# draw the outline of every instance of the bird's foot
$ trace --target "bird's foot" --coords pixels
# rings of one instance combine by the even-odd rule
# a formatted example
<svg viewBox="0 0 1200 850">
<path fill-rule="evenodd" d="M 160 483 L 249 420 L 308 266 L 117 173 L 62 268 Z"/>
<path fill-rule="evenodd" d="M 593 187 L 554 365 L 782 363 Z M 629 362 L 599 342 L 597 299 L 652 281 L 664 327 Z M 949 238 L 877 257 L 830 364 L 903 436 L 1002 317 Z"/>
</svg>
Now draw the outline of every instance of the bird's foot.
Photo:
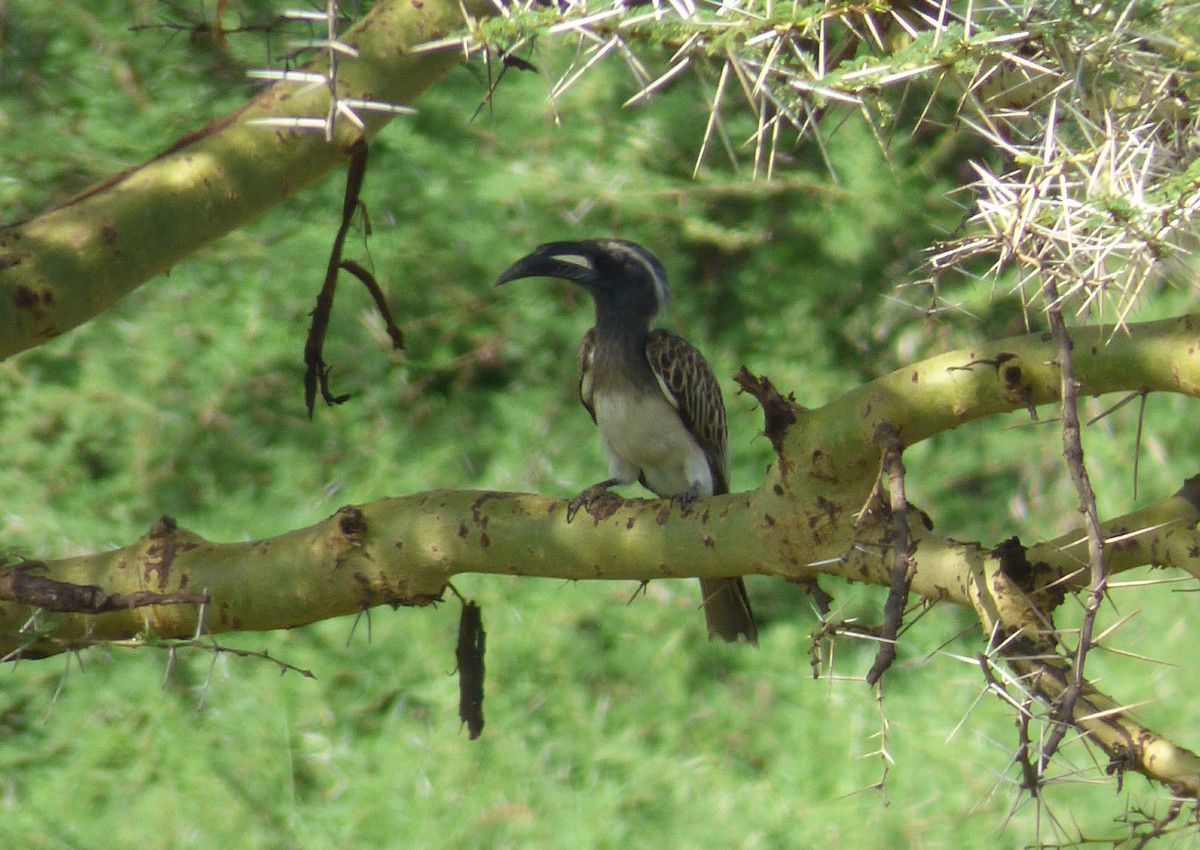
<svg viewBox="0 0 1200 850">
<path fill-rule="evenodd" d="M 614 479 L 610 479 L 586 488 L 568 502 L 566 514 L 566 519 L 569 524 L 581 508 L 586 508 L 589 513 L 596 514 L 591 508 L 599 503 L 612 503 L 606 515 L 610 514 L 625 500 L 608 489 L 618 482 Z"/>
<path fill-rule="evenodd" d="M 686 490 L 670 497 L 671 503 L 680 507 L 682 513 L 686 515 L 691 507 L 700 499 L 700 494 L 699 485 L 694 483 Z"/>
</svg>

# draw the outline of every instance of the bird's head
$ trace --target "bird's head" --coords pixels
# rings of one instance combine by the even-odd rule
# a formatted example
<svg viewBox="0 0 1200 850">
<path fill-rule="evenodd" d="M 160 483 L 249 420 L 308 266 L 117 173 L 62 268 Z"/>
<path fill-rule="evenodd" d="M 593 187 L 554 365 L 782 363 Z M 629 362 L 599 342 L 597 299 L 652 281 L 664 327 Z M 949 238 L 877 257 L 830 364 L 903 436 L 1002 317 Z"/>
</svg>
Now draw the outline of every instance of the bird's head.
<svg viewBox="0 0 1200 850">
<path fill-rule="evenodd" d="M 650 320 L 669 298 L 665 269 L 656 256 L 646 249 L 632 242 L 609 238 L 545 243 L 513 264 L 498 278 L 497 285 L 521 278 L 548 277 L 569 280 L 587 289 L 595 301 L 598 316 L 611 312 L 624 317 Z"/>
</svg>

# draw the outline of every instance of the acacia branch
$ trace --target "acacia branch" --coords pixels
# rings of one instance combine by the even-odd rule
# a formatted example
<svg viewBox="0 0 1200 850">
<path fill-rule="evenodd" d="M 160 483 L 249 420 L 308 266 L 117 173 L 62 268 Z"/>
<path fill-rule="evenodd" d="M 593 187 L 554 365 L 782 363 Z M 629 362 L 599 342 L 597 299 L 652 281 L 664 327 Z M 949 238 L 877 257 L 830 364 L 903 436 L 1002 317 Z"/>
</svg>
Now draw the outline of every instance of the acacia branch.
<svg viewBox="0 0 1200 850">
<path fill-rule="evenodd" d="M 111 593 L 170 592 L 206 587 L 213 598 L 207 626 L 212 631 L 286 628 L 383 604 L 424 604 L 440 599 L 446 582 L 457 572 L 505 573 L 579 579 L 650 579 L 764 574 L 808 581 L 824 572 L 887 586 L 892 580 L 886 517 L 857 523 L 852 519 L 876 484 L 881 454 L 873 436 L 880 421 L 896 422 L 909 444 L 982 416 L 1054 399 L 1059 379 L 1050 343 L 1033 334 L 942 355 L 873 381 L 814 411 L 788 405 L 772 436 L 780 458 L 758 490 L 718 497 L 688 509 L 666 502 L 631 500 L 610 517 L 569 525 L 563 520 L 564 502 L 540 496 L 438 490 L 346 509 L 321 524 L 253 544 L 214 544 L 166 523 L 125 549 L 47 563 L 46 577 Z M 1141 388 L 1200 394 L 1200 359 L 1195 316 L 1131 327 L 1133 334 L 1103 343 L 1105 328 L 1075 330 L 1077 377 L 1091 394 Z M 125 638 L 145 630 L 164 636 L 193 635 L 196 625 L 194 605 L 154 606 L 96 616 L 62 614 L 52 634 L 22 632 L 31 609 L 0 605 L 0 655 L 23 647 L 36 655 L 61 650 L 76 640 Z M 1110 571 L 1135 565 L 1173 563 L 1200 574 L 1193 548 L 1197 498 L 1187 487 L 1173 498 L 1102 527 L 1105 538 L 1112 538 Z M 918 521 L 910 523 L 915 556 L 911 590 L 925 597 L 973 605 L 969 570 L 988 551 L 936 537 Z M 1065 539 L 1029 549 L 1030 592 L 1079 588 L 1079 546 Z"/>
<path fill-rule="evenodd" d="M 798 415 L 799 426 L 790 428 L 779 445 L 781 456 L 779 475 L 784 479 L 793 471 L 832 486 L 874 480 L 881 452 L 872 439 L 879 425 L 890 422 L 903 429 L 904 443 L 909 446 L 972 421 L 1017 409 L 1027 409 L 1060 401 L 1062 376 L 1057 360 L 1057 342 L 1038 333 L 980 343 L 970 348 L 946 353 L 903 368 L 847 392 L 824 406 Z M 1189 314 L 1161 321 L 1127 324 L 1118 336 L 1111 325 L 1088 325 L 1070 330 L 1075 378 L 1085 395 L 1135 391 L 1179 393 L 1200 398 L 1200 314 Z"/>
<path fill-rule="evenodd" d="M 326 116 L 331 106 L 328 87 L 284 81 L 267 88 L 241 108 L 180 139 L 169 150 L 135 168 L 91 188 L 63 205 L 22 223 L 0 228 L 0 359 L 53 338 L 109 308 L 129 292 L 212 241 L 246 223 L 345 162 L 358 143 L 375 135 L 391 118 L 390 113 L 364 112 L 361 130 L 348 120 L 337 121 L 331 142 L 321 133 L 253 123 Z M 358 51 L 358 57 L 340 59 L 337 79 L 341 98 L 407 105 L 463 58 L 455 48 L 413 53 L 411 47 L 464 27 L 464 13 L 477 17 L 492 15 L 496 7 L 485 0 L 382 0 L 340 40 Z M 328 73 L 328 61 L 324 56 L 302 69 L 318 74 Z"/>
<path fill-rule="evenodd" d="M 189 638 L 204 633 L 291 627 L 381 604 L 419 606 L 438 601 L 454 573 L 468 572 L 633 580 L 755 573 L 809 579 L 819 570 L 808 559 L 825 548 L 813 546 L 805 511 L 782 512 L 774 488 L 716 497 L 685 507 L 666 501 L 631 500 L 603 519 L 565 523 L 566 501 L 534 495 L 457 491 L 430 492 L 343 509 L 319 524 L 268 540 L 234 544 L 212 543 L 164 521 L 124 550 L 46 562 L 44 572 L 63 582 L 109 588 L 116 592 L 173 594 L 186 587 L 204 586 L 211 601 L 204 605 L 159 605 L 100 614 L 50 613 L 21 605 L 0 605 L 0 650 L 6 658 L 35 658 L 110 640 Z M 911 590 L 929 599 L 974 607 L 986 632 L 1005 636 L 1005 657 L 1023 681 L 1034 683 L 1038 697 L 1053 704 L 1072 682 L 1071 661 L 1059 653 L 1049 613 L 1065 591 L 1085 586 L 1086 574 L 1065 572 L 1071 549 L 1044 545 L 1038 550 L 1063 577 L 1051 592 L 1039 570 L 1019 570 L 1022 559 L 936 535 L 915 521 Z M 1140 724 L 1123 707 L 1084 680 L 1069 720 L 1111 755 L 1113 769 L 1138 771 L 1188 797 L 1200 793 L 1200 758 Z M 1149 562 L 1133 553 L 1153 553 L 1157 564 L 1171 548 L 1199 551 L 1200 479 L 1192 479 L 1182 492 L 1137 514 L 1112 520 L 1101 528 L 1106 535 L 1153 517 L 1156 526 L 1142 530 L 1137 547 L 1114 547 L 1110 575 Z M 819 571 L 886 587 L 894 577 L 886 549 L 870 555 L 857 548 L 853 557 L 823 562 Z M 883 534 L 885 520 L 870 530 Z"/>
<path fill-rule="evenodd" d="M 893 578 L 887 550 L 856 553 L 839 561 L 827 559 L 832 549 L 811 534 L 810 515 L 799 506 L 788 511 L 773 490 L 758 489 L 680 506 L 669 501 L 630 499 L 603 519 L 565 523 L 566 500 L 537 495 L 478 491 L 432 491 L 344 508 L 320 523 L 273 538 L 239 543 L 213 543 L 167 520 L 123 549 L 44 562 L 43 574 L 59 582 L 104 588 L 106 593 L 177 593 L 188 588 L 206 588 L 208 601 L 203 633 L 289 628 L 383 604 L 420 607 L 440 600 L 454 574 L 477 573 L 550 577 L 571 580 L 646 580 L 755 574 L 805 579 L 824 573 L 887 587 Z M 129 638 L 147 632 L 163 638 L 196 635 L 200 605 L 157 605 L 96 615 L 67 613 L 44 617 L 40 633 L 27 631 L 32 605 L 0 605 L 0 655 L 25 647 L 24 657 L 47 655 L 86 643 Z M 931 599 L 979 608 L 978 587 L 984 564 L 1001 560 L 986 548 L 934 534 L 918 521 L 911 523 L 914 541 L 912 591 Z M 1162 563 L 1163 552 L 1200 549 L 1200 506 L 1178 495 L 1101 526 L 1106 535 L 1153 516 L 1158 527 L 1146 529 L 1134 546 L 1113 549 L 1112 575 L 1148 563 Z M 1054 585 L 1057 595 L 1086 586 L 1086 578 L 1066 571 L 1073 560 L 1071 549 L 1045 544 L 1027 550 L 1045 563 L 1020 584 L 1031 598 L 1046 593 L 1052 576 L 1063 575 Z M 1022 578 L 1004 573 L 1015 584 Z"/>
<path fill-rule="evenodd" d="M 1075 654 L 1071 684 L 1063 692 L 1057 710 L 1060 721 L 1051 731 L 1040 755 L 1039 770 L 1043 774 L 1063 739 L 1075 714 L 1075 704 L 1087 684 L 1085 676 L 1086 661 L 1093 644 L 1092 639 L 1096 619 L 1107 588 L 1107 580 L 1103 537 L 1100 531 L 1095 496 L 1085 462 L 1078 408 L 1079 385 L 1074 372 L 1074 345 L 1061 312 L 1061 296 L 1054 274 L 1042 268 L 1039 258 L 1031 258 L 1042 274 L 1047 319 L 1058 350 L 1056 361 L 1061 374 L 1061 435 L 1064 459 L 1077 493 L 1079 508 L 1084 517 L 1088 554 L 1090 581 Z"/>
<path fill-rule="evenodd" d="M 1022 682 L 1046 704 L 1070 707 L 1070 714 L 1060 719 L 1075 726 L 1109 755 L 1109 773 L 1131 770 L 1162 783 L 1182 797 L 1195 798 L 1200 795 L 1200 757 L 1141 724 L 1126 708 L 1098 690 L 1085 678 L 1076 675 L 1071 659 L 1061 654 L 1056 642 L 1056 632 L 1047 623 L 1045 614 L 1003 569 L 999 558 L 990 558 L 978 565 L 975 573 L 976 609 L 986 630 L 996 635 L 1006 662 Z"/>
</svg>

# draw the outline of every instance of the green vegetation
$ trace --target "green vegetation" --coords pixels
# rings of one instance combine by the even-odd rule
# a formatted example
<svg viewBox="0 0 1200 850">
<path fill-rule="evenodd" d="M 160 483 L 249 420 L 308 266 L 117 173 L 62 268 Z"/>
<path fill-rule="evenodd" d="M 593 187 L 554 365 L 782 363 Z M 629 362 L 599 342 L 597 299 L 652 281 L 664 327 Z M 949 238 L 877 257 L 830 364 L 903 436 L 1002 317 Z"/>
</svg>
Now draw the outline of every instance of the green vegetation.
<svg viewBox="0 0 1200 850">
<path fill-rule="evenodd" d="M 493 291 L 494 276 L 531 246 L 550 239 L 618 233 L 658 251 L 675 282 L 669 325 L 687 330 L 726 379 L 743 363 L 809 405 L 934 351 L 1022 330 L 1020 307 L 1005 281 L 984 280 L 952 294 L 968 311 L 936 322 L 901 302 L 924 303 L 922 289 L 902 289 L 928 243 L 954 230 L 964 213 L 951 193 L 970 143 L 957 136 L 894 141 L 886 159 L 863 122 L 844 115 L 822 150 L 805 142 L 770 184 L 712 153 L 693 180 L 712 83 L 685 75 L 646 105 L 619 108 L 637 89 L 616 65 L 588 75 L 553 107 L 540 75 L 509 70 L 493 101 L 471 119 L 488 86 L 478 64 L 456 70 L 373 143 L 365 196 L 372 232 L 350 248 L 388 287 L 408 348 L 394 355 L 366 294 L 344 279 L 327 348 L 336 392 L 354 393 L 348 404 L 304 417 L 300 380 L 303 336 L 340 210 L 342 185 L 333 177 L 194 257 L 86 326 L 0 365 L 0 546 L 5 554 L 44 558 L 129 542 L 165 512 L 212 540 L 254 539 L 312 523 L 344 504 L 445 486 L 574 493 L 604 472 L 591 422 L 574 400 L 574 349 L 590 318 L 585 298 L 566 284 L 530 281 Z M 751 579 L 763 640 L 758 651 L 707 643 L 693 582 L 652 585 L 630 605 L 636 587 L 465 576 L 456 587 L 482 604 L 488 636 L 487 729 L 475 743 L 459 727 L 453 666 L 457 603 L 323 623 L 300 631 L 222 638 L 314 672 L 313 681 L 256 659 L 114 648 L 0 669 L 0 845 L 30 848 L 620 847 L 1014 847 L 1057 836 L 1020 797 L 1010 759 L 1017 740 L 1009 710 L 984 689 L 973 655 L 982 647 L 970 613 L 937 606 L 904 635 L 899 664 L 884 679 L 886 734 L 873 693 L 861 680 L 875 647 L 840 638 L 822 680 L 811 678 L 808 637 L 818 620 L 799 588 Z M 165 4 L 104 2 L 54 9 L 33 0 L 0 6 L 0 212 L 6 223 L 29 215 L 141 160 L 248 97 L 243 62 L 262 63 L 263 42 L 231 34 L 224 48 L 168 29 L 128 30 L 175 14 Z M 1059 458 L 1059 432 L 1016 414 L 929 440 L 906 455 L 910 493 L 951 535 L 993 543 L 1014 533 L 1029 541 L 1074 527 L 1074 496 Z M 1162 587 L 1115 599 L 1121 615 L 1143 611 L 1114 644 L 1180 665 L 1172 669 L 1105 654 L 1088 661 L 1118 696 L 1162 698 L 1139 713 L 1170 730 L 1200 711 L 1200 669 L 1183 627 L 1191 597 Z M 1200 468 L 1193 400 L 1150 398 L 1142 438 L 1139 502 L 1165 495 Z M 1049 791 L 1065 826 L 1094 837 L 1120 834 L 1122 803 L 1164 811 L 1161 792 L 1131 776 L 1115 801 L 1112 784 L 1064 784 Z M 1130 509 L 1136 403 L 1089 429 L 1086 448 L 1103 515 Z M 727 382 L 735 488 L 753 487 L 772 458 L 757 409 Z M 829 585 L 844 615 L 877 622 L 882 590 Z M 1184 286 L 1156 294 L 1134 318 L 1155 318 L 1195 306 Z M 1061 771 L 1094 767 L 1079 745 L 1061 755 Z M 548 76 L 568 47 L 546 46 L 534 58 Z M 867 789 L 882 776 L 881 744 L 892 757 L 884 795 Z M 744 138 L 754 123 L 729 115 L 731 139 Z M 246 20 L 265 20 L 269 3 L 243 3 Z M 1089 417 L 1115 400 L 1088 401 Z"/>
</svg>

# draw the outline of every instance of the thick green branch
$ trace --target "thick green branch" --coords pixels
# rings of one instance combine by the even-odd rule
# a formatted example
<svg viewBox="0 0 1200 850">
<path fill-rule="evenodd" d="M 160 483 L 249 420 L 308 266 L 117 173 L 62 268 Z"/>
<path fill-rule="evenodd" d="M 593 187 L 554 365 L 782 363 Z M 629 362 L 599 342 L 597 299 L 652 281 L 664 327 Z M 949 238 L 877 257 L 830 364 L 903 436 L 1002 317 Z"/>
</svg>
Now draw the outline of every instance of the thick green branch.
<svg viewBox="0 0 1200 850">
<path fill-rule="evenodd" d="M 263 91 L 246 106 L 179 141 L 171 150 L 90 190 L 65 205 L 21 224 L 0 228 L 0 359 L 41 343 L 76 326 L 115 304 L 121 297 L 215 239 L 239 227 L 346 161 L 349 148 L 365 134 L 345 120 L 339 120 L 332 144 L 321 133 L 252 124 L 255 118 L 324 118 L 330 106 L 327 86 L 282 82 Z M 339 59 L 339 97 L 408 104 L 463 58 L 459 50 L 410 53 L 410 47 L 463 27 L 463 10 L 482 18 L 496 8 L 485 0 L 382 0 L 342 40 L 359 50 L 359 57 Z M 369 138 L 390 120 L 386 114 L 361 112 Z M 328 64 L 317 60 L 307 70 L 324 73 Z"/>
<path fill-rule="evenodd" d="M 757 574 L 802 578 L 824 573 L 884 586 L 890 582 L 890 554 L 884 541 L 885 524 L 853 529 L 852 509 L 828 502 L 821 512 L 807 512 L 766 488 L 715 498 L 684 509 L 669 501 L 632 500 L 615 509 L 565 522 L 565 501 L 542 496 L 478 491 L 433 491 L 345 508 L 321 523 L 266 540 L 230 544 L 209 542 L 165 520 L 123 550 L 37 563 L 37 576 L 123 595 L 199 593 L 211 600 L 206 606 L 190 604 L 151 605 L 95 614 L 38 612 L 36 604 L 0 604 L 0 655 L 40 656 L 76 645 L 149 633 L 162 637 L 187 637 L 196 633 L 289 628 L 379 605 L 422 605 L 439 599 L 452 576 L 467 572 L 601 580 L 641 580 Z M 988 550 L 932 534 L 916 521 L 912 591 L 930 599 L 978 607 L 979 577 L 985 564 L 996 559 Z M 1158 527 L 1136 537 L 1139 548 L 1114 546 L 1114 572 L 1142 563 L 1160 563 L 1167 542 L 1179 550 L 1197 546 L 1195 528 L 1200 512 L 1192 501 L 1178 496 L 1105 525 L 1106 534 L 1154 516 Z M 1066 574 L 1072 551 L 1047 544 L 1035 549 L 1045 581 Z M 1064 586 L 1079 587 L 1084 580 L 1067 574 Z M 858 545 L 842 542 L 856 532 Z"/>
<path fill-rule="evenodd" d="M 770 435 L 782 454 L 776 469 L 758 490 L 714 498 L 686 511 L 668 502 L 632 501 L 608 515 L 563 519 L 564 503 L 541 496 L 445 491 L 385 500 L 345 511 L 318 525 L 254 544 L 213 544 L 173 528 L 149 535 L 124 550 L 46 563 L 46 578 L 115 593 L 196 591 L 212 597 L 202 628 L 209 631 L 290 627 L 384 603 L 415 604 L 439 598 L 449 577 L 460 572 L 505 573 L 579 579 L 634 579 L 761 574 L 803 578 L 826 572 L 877 585 L 889 583 L 887 516 L 855 520 L 876 480 L 879 451 L 872 438 L 878 422 L 889 416 L 909 443 L 984 415 L 1054 400 L 1060 382 L 1051 347 L 1038 336 L 1025 336 L 943 355 L 867 384 L 815 412 L 789 408 L 789 415 L 771 420 L 781 433 Z M 1083 328 L 1075 333 L 1078 375 L 1089 393 L 1137 389 L 1200 392 L 1200 342 L 1197 317 L 1129 327 L 1133 336 L 1109 340 L 1103 328 Z M 32 606 L 6 605 L 0 610 L 0 655 L 23 647 L 42 654 L 79 640 L 127 637 L 145 628 L 163 636 L 191 635 L 199 626 L 195 605 L 154 606 L 100 615 L 56 613 L 52 633 L 39 626 L 21 635 Z M 1197 496 L 1187 487 L 1171 500 L 1106 524 L 1114 573 L 1135 564 L 1174 563 L 1193 570 Z M 917 542 L 912 592 L 972 606 L 972 575 L 989 551 L 933 535 L 918 522 L 912 523 Z M 1037 569 L 1031 592 L 1056 581 L 1075 588 L 1078 553 L 1067 540 L 1029 550 Z"/>
<path fill-rule="evenodd" d="M 812 551 L 810 532 L 788 527 L 765 512 L 758 492 L 716 498 L 686 509 L 667 501 L 631 501 L 607 517 L 582 514 L 569 524 L 565 520 L 565 502 L 540 496 L 470 491 L 435 491 L 345 508 L 319 524 L 266 540 L 231 544 L 209 542 L 165 520 L 132 545 L 115 551 L 40 563 L 40 574 L 59 582 L 102 588 L 109 593 L 198 591 L 212 600 L 205 609 L 195 605 L 151 606 L 102 614 L 40 613 L 28 627 L 35 605 L 0 604 L 0 656 L 23 650 L 25 656 L 45 655 L 81 643 L 126 638 L 146 631 L 161 637 L 292 627 L 383 604 L 420 605 L 440 599 L 448 579 L 463 572 L 533 575 L 571 579 L 644 579 L 801 571 L 797 561 Z"/>
<path fill-rule="evenodd" d="M 785 477 L 794 467 L 811 479 L 836 487 L 857 485 L 869 476 L 872 481 L 879 464 L 879 452 L 871 437 L 883 422 L 897 426 L 906 447 L 985 416 L 1059 401 L 1061 382 L 1055 342 L 1036 333 L 979 344 L 973 348 L 951 352 L 890 373 L 843 395 L 826 406 L 804 413 L 783 444 L 780 474 Z M 1116 336 L 1111 326 L 1084 326 L 1069 332 L 1074 345 L 1074 371 L 1084 394 L 1094 396 L 1117 391 L 1161 391 L 1200 396 L 1200 315 L 1192 314 L 1166 320 L 1128 325 Z"/>
<path fill-rule="evenodd" d="M 1101 523 L 1100 530 L 1104 540 L 1108 573 L 1112 575 L 1146 565 L 1175 567 L 1200 579 L 1200 537 L 1197 533 L 1197 524 L 1200 520 L 1200 475 L 1189 479 L 1177 493 L 1124 516 Z M 1089 583 L 1087 537 L 1081 530 L 1030 547 L 1026 556 L 1034 568 L 1032 579 L 1036 591 L 1052 586 L 1080 589 Z"/>
</svg>

